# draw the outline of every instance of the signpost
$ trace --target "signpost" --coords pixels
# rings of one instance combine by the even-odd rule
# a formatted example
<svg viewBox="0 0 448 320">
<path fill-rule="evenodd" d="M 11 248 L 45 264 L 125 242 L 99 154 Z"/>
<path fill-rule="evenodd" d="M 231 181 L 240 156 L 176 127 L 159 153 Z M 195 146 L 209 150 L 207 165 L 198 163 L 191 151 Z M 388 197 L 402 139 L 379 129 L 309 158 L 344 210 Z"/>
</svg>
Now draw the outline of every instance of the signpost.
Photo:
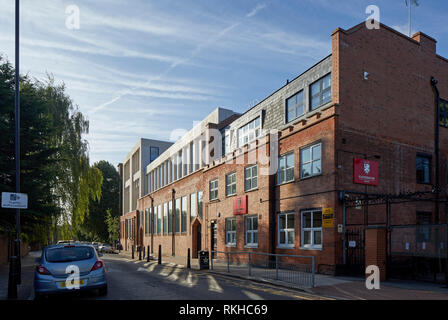
<svg viewBox="0 0 448 320">
<path fill-rule="evenodd" d="M 19 193 L 14 193 L 2 192 L 2 208 L 23 209 L 27 209 L 28 207 L 28 196 L 27 194 Z"/>
</svg>

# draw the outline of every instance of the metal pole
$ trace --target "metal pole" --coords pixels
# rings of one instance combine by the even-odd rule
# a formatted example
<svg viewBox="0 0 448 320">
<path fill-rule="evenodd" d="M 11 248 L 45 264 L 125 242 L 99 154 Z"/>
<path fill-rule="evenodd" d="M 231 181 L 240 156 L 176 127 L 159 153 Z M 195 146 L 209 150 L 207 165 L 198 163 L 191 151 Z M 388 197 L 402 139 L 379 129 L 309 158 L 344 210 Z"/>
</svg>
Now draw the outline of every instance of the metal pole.
<svg viewBox="0 0 448 320">
<path fill-rule="evenodd" d="M 20 7 L 19 0 L 15 0 L 15 5 L 15 166 L 16 172 L 15 176 L 16 182 L 16 193 L 20 193 L 20 90 L 20 82 L 19 75 L 20 77 L 19 45 L 19 19 L 20 15 L 19 11 Z M 17 299 L 17 285 L 21 283 L 21 270 L 20 237 L 20 209 L 16 209 L 16 229 L 15 254 L 11 258 L 8 286 L 8 298 L 13 299 Z"/>
<path fill-rule="evenodd" d="M 312 256 L 312 285 L 313 289 L 315 285 L 315 258 L 316 257 Z"/>
<path fill-rule="evenodd" d="M 436 94 L 435 101 L 436 105 L 435 128 L 435 163 L 436 167 L 435 178 L 435 206 L 437 223 L 441 222 L 440 221 L 439 216 L 440 215 L 439 208 L 439 193 L 440 189 L 439 178 L 439 168 L 440 164 L 439 157 L 440 159 L 439 150 L 439 137 L 440 115 L 440 95 L 439 91 L 437 87 L 438 81 L 433 77 L 431 77 L 431 84 Z M 446 249 L 445 277 L 446 286 L 448 286 L 448 249 Z M 448 227 L 447 229 L 447 242 L 448 240 Z"/>
<path fill-rule="evenodd" d="M 248 260 L 249 268 L 248 266 L 249 276 L 251 276 L 251 254 L 249 251 L 248 256 Z"/>
<path fill-rule="evenodd" d="M 343 264 L 345 267 L 346 263 L 346 256 L 347 252 L 346 243 L 346 205 L 345 196 L 345 192 L 342 193 L 343 209 L 343 228 L 342 232 L 343 240 Z"/>
<path fill-rule="evenodd" d="M 162 248 L 160 244 L 159 243 L 158 258 L 158 264 L 161 264 L 162 262 L 162 255 L 161 257 L 162 253 Z"/>
<path fill-rule="evenodd" d="M 227 259 L 227 272 L 230 273 L 229 262 L 229 253 L 226 253 Z"/>
<path fill-rule="evenodd" d="M 150 247 L 148 244 L 147 251 L 147 262 L 150 262 Z"/>
<path fill-rule="evenodd" d="M 188 248 L 187 255 L 187 268 L 190 269 L 191 269 L 190 254 L 190 248 Z"/>
<path fill-rule="evenodd" d="M 279 272 L 278 265 L 278 257 L 276 254 L 275 258 L 276 262 L 276 275 L 275 280 L 278 280 L 278 270 Z"/>
</svg>

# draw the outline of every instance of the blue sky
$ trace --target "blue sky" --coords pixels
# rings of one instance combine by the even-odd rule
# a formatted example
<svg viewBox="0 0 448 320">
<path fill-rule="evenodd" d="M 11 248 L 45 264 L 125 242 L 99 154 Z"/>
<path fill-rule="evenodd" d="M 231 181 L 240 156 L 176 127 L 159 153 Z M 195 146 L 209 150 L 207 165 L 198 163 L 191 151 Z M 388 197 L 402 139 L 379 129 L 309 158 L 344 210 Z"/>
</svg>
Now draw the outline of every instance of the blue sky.
<svg viewBox="0 0 448 320">
<path fill-rule="evenodd" d="M 104 159 L 115 165 L 121 162 L 140 137 L 167 140 L 174 139 L 177 133 L 187 130 L 217 107 L 225 107 L 241 113 L 285 84 L 286 79 L 292 79 L 329 54 L 331 49 L 331 32 L 338 27 L 349 28 L 367 19 L 366 6 L 373 4 L 379 6 L 381 22 L 407 34 L 408 12 L 404 0 L 363 1 L 359 0 L 332 1 L 328 0 L 226 0 L 178 0 L 97 0 L 93 1 L 79 0 L 21 0 L 21 72 L 43 80 L 47 72 L 53 74 L 57 83 L 64 82 L 69 95 L 90 121 L 90 131 L 86 138 L 89 142 L 91 163 Z M 413 32 L 422 31 L 438 40 L 438 54 L 448 57 L 448 27 L 447 23 L 448 0 L 421 0 L 419 7 L 413 9 Z M 14 63 L 14 0 L 0 0 L 0 53 Z M 64 12 L 69 5 L 76 5 L 80 10 L 80 29 L 68 29 L 65 23 L 68 15 Z"/>
</svg>

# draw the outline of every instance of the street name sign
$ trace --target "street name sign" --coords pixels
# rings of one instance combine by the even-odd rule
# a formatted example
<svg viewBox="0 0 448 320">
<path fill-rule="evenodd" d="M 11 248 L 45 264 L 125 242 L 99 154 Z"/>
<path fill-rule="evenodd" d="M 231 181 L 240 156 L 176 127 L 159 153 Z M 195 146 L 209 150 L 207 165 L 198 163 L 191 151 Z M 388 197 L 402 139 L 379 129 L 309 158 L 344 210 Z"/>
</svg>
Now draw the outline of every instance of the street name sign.
<svg viewBox="0 0 448 320">
<path fill-rule="evenodd" d="M 23 209 L 27 209 L 28 201 L 28 195 L 23 193 L 14 193 L 2 192 L 2 208 Z"/>
</svg>

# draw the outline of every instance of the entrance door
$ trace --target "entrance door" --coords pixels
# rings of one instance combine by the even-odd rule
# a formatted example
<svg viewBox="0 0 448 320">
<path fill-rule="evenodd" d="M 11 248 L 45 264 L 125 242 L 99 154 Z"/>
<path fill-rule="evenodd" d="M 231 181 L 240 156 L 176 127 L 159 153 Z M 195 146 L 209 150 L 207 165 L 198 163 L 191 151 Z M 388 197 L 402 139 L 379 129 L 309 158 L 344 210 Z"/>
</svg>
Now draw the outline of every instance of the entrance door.
<svg viewBox="0 0 448 320">
<path fill-rule="evenodd" d="M 347 226 L 346 235 L 345 233 L 346 240 L 347 260 L 345 273 L 348 275 L 364 275 L 365 273 L 365 230 L 363 225 L 359 226 Z"/>
<path fill-rule="evenodd" d="M 201 223 L 196 219 L 197 220 L 193 223 L 192 232 L 192 258 L 194 259 L 198 258 L 198 254 L 202 249 L 202 240 Z"/>
</svg>

